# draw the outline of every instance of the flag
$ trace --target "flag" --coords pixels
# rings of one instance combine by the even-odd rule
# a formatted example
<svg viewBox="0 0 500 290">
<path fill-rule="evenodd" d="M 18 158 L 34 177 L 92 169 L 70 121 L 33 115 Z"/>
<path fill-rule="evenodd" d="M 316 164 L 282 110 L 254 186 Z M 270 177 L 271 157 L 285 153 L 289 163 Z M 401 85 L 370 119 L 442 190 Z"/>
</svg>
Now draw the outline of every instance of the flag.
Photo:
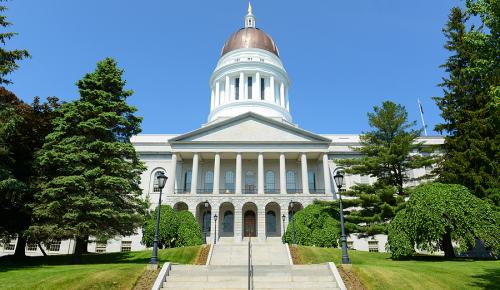
<svg viewBox="0 0 500 290">
<path fill-rule="evenodd" d="M 418 98 L 418 102 L 420 110 L 421 113 L 424 114 L 423 108 L 421 104 L 419 99 Z"/>
</svg>

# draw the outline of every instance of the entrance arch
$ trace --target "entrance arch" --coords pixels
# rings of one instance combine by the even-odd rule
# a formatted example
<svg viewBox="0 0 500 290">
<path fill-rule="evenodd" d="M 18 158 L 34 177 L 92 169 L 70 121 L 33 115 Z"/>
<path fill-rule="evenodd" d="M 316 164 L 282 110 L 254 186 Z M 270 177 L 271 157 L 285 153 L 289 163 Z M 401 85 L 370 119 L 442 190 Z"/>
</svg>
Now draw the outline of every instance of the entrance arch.
<svg viewBox="0 0 500 290">
<path fill-rule="evenodd" d="M 234 235 L 234 205 L 229 202 L 225 202 L 220 205 L 219 212 L 219 217 L 220 217 L 218 221 L 219 235 L 221 237 L 233 237 Z"/>
<path fill-rule="evenodd" d="M 281 235 L 281 228 L 280 205 L 275 202 L 271 202 L 267 204 L 265 208 L 266 216 L 265 223 L 266 221 L 266 237 L 280 237 Z"/>
<path fill-rule="evenodd" d="M 243 237 L 256 237 L 257 235 L 258 230 L 257 219 L 257 206 L 253 203 L 249 202 L 244 205 L 242 210 L 243 214 L 242 218 L 243 220 Z"/>
</svg>

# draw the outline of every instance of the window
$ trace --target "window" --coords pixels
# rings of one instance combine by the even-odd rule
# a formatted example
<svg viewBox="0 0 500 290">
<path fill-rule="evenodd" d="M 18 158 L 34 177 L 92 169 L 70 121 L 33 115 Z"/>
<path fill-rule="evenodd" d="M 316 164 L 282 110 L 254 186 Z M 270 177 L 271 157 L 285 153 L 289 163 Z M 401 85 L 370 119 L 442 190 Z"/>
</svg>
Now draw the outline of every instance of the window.
<svg viewBox="0 0 500 290">
<path fill-rule="evenodd" d="M 191 170 L 189 170 L 185 172 L 184 181 L 184 191 L 187 192 L 191 191 L 191 186 L 192 174 Z"/>
<path fill-rule="evenodd" d="M 225 187 L 226 191 L 233 192 L 235 187 L 235 180 L 234 173 L 231 171 L 227 171 L 225 174 Z"/>
<path fill-rule="evenodd" d="M 369 175 L 361 175 L 360 178 L 360 183 L 363 184 L 368 184 L 370 183 L 370 179 Z"/>
<path fill-rule="evenodd" d="M 368 241 L 368 246 L 369 252 L 379 252 L 378 245 L 378 241 Z"/>
<path fill-rule="evenodd" d="M 214 175 L 212 171 L 207 171 L 205 175 L 205 192 L 212 192 L 213 190 Z"/>
<path fill-rule="evenodd" d="M 310 190 L 315 191 L 316 189 L 316 179 L 315 172 L 310 170 L 309 172 L 308 170 L 308 186 Z"/>
<path fill-rule="evenodd" d="M 121 252 L 130 252 L 131 250 L 131 243 L 133 242 L 129 241 L 121 241 Z"/>
<path fill-rule="evenodd" d="M 50 241 L 48 247 L 48 251 L 53 252 L 59 252 L 60 250 L 61 242 L 60 240 L 56 240 L 54 241 Z"/>
<path fill-rule="evenodd" d="M 96 245 L 95 252 L 98 253 L 104 253 L 106 252 L 107 242 L 105 241 L 101 242 L 97 242 Z"/>
<path fill-rule="evenodd" d="M 15 243 L 13 241 L 9 241 L 9 243 L 7 243 L 4 245 L 4 249 L 7 251 L 14 251 L 15 249 Z"/>
<path fill-rule="evenodd" d="M 255 193 L 255 176 L 253 171 L 247 171 L 245 177 L 245 192 L 248 193 Z"/>
<path fill-rule="evenodd" d="M 252 99 L 252 98 L 253 82 L 252 77 L 248 77 L 248 99 Z"/>
<path fill-rule="evenodd" d="M 240 82 L 240 78 L 236 78 L 235 81 L 235 100 L 239 100 L 239 94 Z"/>
<path fill-rule="evenodd" d="M 274 193 L 276 191 L 275 184 L 275 175 L 273 171 L 267 171 L 265 177 L 265 191 L 270 193 Z"/>
<path fill-rule="evenodd" d="M 161 171 L 157 171 L 154 175 L 153 180 L 153 192 L 160 192 L 158 177 L 159 176 Z"/>
<path fill-rule="evenodd" d="M 261 78 L 260 83 L 260 94 L 261 100 L 264 100 L 265 98 L 265 79 L 263 78 Z"/>
<path fill-rule="evenodd" d="M 290 193 L 294 193 L 296 189 L 296 175 L 294 171 L 288 171 L 286 176 L 286 180 L 287 192 Z"/>
<path fill-rule="evenodd" d="M 274 211 L 268 211 L 266 214 L 266 233 L 276 233 L 277 229 L 276 222 L 276 215 Z"/>
<path fill-rule="evenodd" d="M 34 243 L 28 242 L 26 245 L 26 251 L 32 252 L 36 251 L 38 246 L 36 245 L 38 244 Z"/>
</svg>

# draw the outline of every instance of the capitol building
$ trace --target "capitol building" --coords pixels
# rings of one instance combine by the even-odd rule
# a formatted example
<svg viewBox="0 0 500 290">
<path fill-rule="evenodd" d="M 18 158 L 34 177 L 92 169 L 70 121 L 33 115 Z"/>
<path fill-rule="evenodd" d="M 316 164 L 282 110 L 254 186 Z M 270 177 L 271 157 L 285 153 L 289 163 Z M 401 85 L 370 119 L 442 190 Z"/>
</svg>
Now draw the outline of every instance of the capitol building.
<svg viewBox="0 0 500 290">
<path fill-rule="evenodd" d="M 147 168 L 143 173 L 141 184 L 144 196 L 150 201 L 151 209 L 156 208 L 159 197 L 159 190 L 156 176 L 163 171 L 168 179 L 162 195 L 162 204 L 167 204 L 178 210 L 188 210 L 195 216 L 206 236 L 207 243 L 239 243 L 250 237 L 258 242 L 279 241 L 287 225 L 291 211 L 297 212 L 317 200 L 331 201 L 337 199 L 337 190 L 332 177 L 339 169 L 334 160 L 356 156 L 351 147 L 360 145 L 359 134 L 317 134 L 299 127 L 294 122 L 290 109 L 294 99 L 305 96 L 294 96 L 290 87 L 290 80 L 276 44 L 271 36 L 256 26 L 256 18 L 250 8 L 244 20 L 244 27 L 232 34 L 224 44 L 216 66 L 210 78 L 210 87 L 206 98 L 210 100 L 210 111 L 206 123 L 196 130 L 182 134 L 144 134 L 133 137 L 131 141 Z M 135 236 L 114 238 L 106 243 L 89 243 L 89 252 L 108 252 L 146 249 L 141 243 L 141 229 Z M 380 235 L 363 239 L 352 234 L 348 239 L 350 247 L 360 250 L 385 251 L 386 236 Z M 370 183 L 374 181 L 373 177 L 352 175 L 346 177 L 344 189 L 359 183 Z M 57 253 L 70 253 L 75 242 L 67 240 L 60 243 Z M 428 145 L 443 144 L 443 137 L 422 137 L 421 141 Z M 424 175 L 427 169 L 423 168 L 409 173 L 413 177 Z M 8 250 L 0 249 L 5 254 Z M 294 208 L 290 208 L 291 200 Z"/>
</svg>

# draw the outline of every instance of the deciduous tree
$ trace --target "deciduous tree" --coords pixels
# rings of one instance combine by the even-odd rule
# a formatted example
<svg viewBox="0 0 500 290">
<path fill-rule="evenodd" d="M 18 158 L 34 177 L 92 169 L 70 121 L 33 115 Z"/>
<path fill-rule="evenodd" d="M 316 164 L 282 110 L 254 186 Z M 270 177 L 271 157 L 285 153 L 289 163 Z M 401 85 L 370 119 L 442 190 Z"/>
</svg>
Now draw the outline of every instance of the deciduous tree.
<svg viewBox="0 0 500 290">
<path fill-rule="evenodd" d="M 500 227 L 499 223 L 500 219 L 498 212 L 494 211 L 488 203 L 472 195 L 465 186 L 453 184 L 429 183 L 417 187 L 412 194 L 404 209 L 398 212 L 389 226 L 388 244 L 392 257 L 397 258 L 413 255 L 415 248 L 432 252 L 436 250 L 436 245 L 440 245 L 446 257 L 454 257 L 453 241 L 457 245 L 459 251 L 464 251 L 475 245 L 477 239 L 482 240 L 484 244 L 495 252 L 500 251 Z"/>
</svg>

